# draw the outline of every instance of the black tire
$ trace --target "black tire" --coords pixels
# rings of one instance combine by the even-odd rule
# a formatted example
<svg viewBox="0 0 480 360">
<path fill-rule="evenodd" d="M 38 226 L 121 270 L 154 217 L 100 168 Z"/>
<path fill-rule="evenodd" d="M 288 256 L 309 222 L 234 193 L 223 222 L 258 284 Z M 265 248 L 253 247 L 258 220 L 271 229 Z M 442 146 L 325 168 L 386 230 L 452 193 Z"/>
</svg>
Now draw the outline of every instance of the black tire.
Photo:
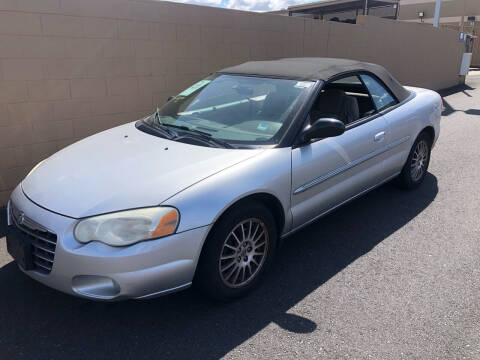
<svg viewBox="0 0 480 360">
<path fill-rule="evenodd" d="M 408 189 L 413 189 L 418 187 L 423 181 L 427 173 L 428 168 L 430 160 L 432 141 L 433 141 L 431 137 L 426 131 L 420 133 L 413 145 L 409 155 L 405 164 L 400 174 L 397 179 L 397 183 L 401 188 Z M 415 174 L 413 168 L 416 163 L 418 163 L 417 159 L 418 157 L 416 153 L 421 146 L 425 146 L 426 153 L 426 157 L 422 162 L 423 165 L 420 174 Z"/>
<path fill-rule="evenodd" d="M 208 237 L 203 247 L 194 279 L 194 286 L 209 297 L 215 300 L 227 301 L 236 299 L 244 296 L 260 284 L 266 272 L 272 264 L 277 246 L 277 233 L 275 221 L 270 211 L 261 203 L 250 202 L 238 205 L 231 209 L 218 220 Z M 229 271 L 240 268 L 238 277 L 252 275 L 251 279 L 243 284 L 226 284 L 234 282 L 235 273 L 225 281 Z M 262 237 L 254 244 L 253 240 L 261 234 L 258 229 L 266 231 L 265 246 L 261 247 Z M 231 233 L 235 230 L 235 236 L 242 240 L 241 236 L 244 229 L 246 234 L 250 224 L 251 231 L 243 242 L 236 239 Z M 231 250 L 230 245 L 238 244 L 238 250 Z M 266 252 L 264 256 L 256 255 L 257 250 Z M 250 238 L 257 223 L 258 227 L 256 234 Z M 232 259 L 220 260 L 221 256 L 226 257 L 233 255 Z M 242 247 L 247 241 L 250 245 L 246 248 Z M 252 258 L 259 264 L 258 268 L 251 259 Z M 231 260 L 235 263 L 229 267 Z M 220 268 L 227 269 L 222 272 Z M 240 254 L 241 250 L 246 253 Z M 258 223 L 253 221 L 258 219 Z"/>
</svg>

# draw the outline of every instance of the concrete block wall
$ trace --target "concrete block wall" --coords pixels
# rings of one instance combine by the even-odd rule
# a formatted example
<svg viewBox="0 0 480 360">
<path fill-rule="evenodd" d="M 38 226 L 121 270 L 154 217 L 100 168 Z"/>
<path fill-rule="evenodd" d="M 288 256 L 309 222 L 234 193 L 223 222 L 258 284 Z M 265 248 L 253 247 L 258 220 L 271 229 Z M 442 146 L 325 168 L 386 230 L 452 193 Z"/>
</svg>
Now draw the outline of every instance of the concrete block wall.
<svg viewBox="0 0 480 360">
<path fill-rule="evenodd" d="M 456 85 L 461 52 L 455 31 L 434 30 L 368 17 L 361 18 L 358 25 L 344 24 L 297 18 L 147 0 L 0 0 L 0 205 L 5 204 L 11 191 L 36 163 L 71 143 L 102 130 L 140 118 L 195 81 L 221 68 L 246 61 L 301 56 L 337 56 L 382 63 L 405 83 L 435 88 Z"/>
<path fill-rule="evenodd" d="M 459 81 L 459 73 L 462 55 L 465 50 L 465 44 L 459 41 L 459 33 L 450 29 L 436 28 L 430 25 L 417 23 L 410 23 L 372 17 L 366 17 L 360 16 L 358 22 L 364 27 L 363 38 L 365 46 L 358 54 L 358 58 L 384 65 L 397 78 L 405 85 L 417 86 L 437 90 L 457 85 Z"/>
</svg>

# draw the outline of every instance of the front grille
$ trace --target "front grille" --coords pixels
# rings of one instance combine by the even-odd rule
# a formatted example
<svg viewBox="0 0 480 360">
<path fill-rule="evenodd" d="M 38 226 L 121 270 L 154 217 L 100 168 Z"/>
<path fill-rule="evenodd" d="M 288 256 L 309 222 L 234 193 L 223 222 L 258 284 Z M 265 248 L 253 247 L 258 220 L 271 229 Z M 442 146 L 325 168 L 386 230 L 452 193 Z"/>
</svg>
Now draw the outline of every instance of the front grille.
<svg viewBox="0 0 480 360">
<path fill-rule="evenodd" d="M 34 267 L 34 271 L 44 274 L 49 274 L 53 267 L 57 238 L 56 234 L 51 232 L 43 226 L 30 219 L 11 202 L 10 205 L 10 213 L 12 221 L 18 229 L 19 229 L 31 239 L 33 261 Z"/>
</svg>

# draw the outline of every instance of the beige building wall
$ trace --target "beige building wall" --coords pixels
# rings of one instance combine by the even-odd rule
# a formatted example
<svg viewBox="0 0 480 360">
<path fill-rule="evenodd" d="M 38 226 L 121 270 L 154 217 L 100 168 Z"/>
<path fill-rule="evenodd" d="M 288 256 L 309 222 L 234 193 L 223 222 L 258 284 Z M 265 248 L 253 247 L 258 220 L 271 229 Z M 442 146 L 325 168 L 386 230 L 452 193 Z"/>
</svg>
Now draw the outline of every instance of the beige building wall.
<svg viewBox="0 0 480 360">
<path fill-rule="evenodd" d="M 472 60 L 472 66 L 480 66 L 480 0 L 442 0 L 440 25 L 458 31 L 469 33 L 479 37 L 473 41 Z M 407 21 L 421 22 L 418 16 L 419 11 L 425 13 L 424 23 L 432 24 L 434 15 L 435 4 L 435 0 L 400 0 L 399 19 Z M 470 16 L 475 16 L 476 20 L 472 26 L 467 19 Z M 462 26 L 462 16 L 463 18 L 463 29 Z"/>
<path fill-rule="evenodd" d="M 370 61 L 383 64 L 404 83 L 437 89 L 457 84 L 462 50 L 456 32 L 362 16 L 356 25 L 246 12 L 165 2 L 121 0 L 1 0 L 0 5 L 0 205 L 5 204 L 11 191 L 36 163 L 71 143 L 102 130 L 137 119 L 153 111 L 155 106 L 163 104 L 168 96 L 176 94 L 189 84 L 220 68 L 246 61 L 301 56 L 336 56 Z"/>
<path fill-rule="evenodd" d="M 472 31 L 473 34 L 477 36 L 473 43 L 472 56 L 471 66 L 473 66 L 480 67 L 480 22 L 476 22 L 476 23 Z"/>
<path fill-rule="evenodd" d="M 480 67 L 480 21 L 476 21 L 474 26 L 468 25 L 465 23 L 463 28 L 463 32 L 477 36 L 473 41 L 471 67 Z M 461 31 L 461 25 L 457 23 L 446 23 L 441 26 L 446 27 L 459 32 Z"/>
</svg>

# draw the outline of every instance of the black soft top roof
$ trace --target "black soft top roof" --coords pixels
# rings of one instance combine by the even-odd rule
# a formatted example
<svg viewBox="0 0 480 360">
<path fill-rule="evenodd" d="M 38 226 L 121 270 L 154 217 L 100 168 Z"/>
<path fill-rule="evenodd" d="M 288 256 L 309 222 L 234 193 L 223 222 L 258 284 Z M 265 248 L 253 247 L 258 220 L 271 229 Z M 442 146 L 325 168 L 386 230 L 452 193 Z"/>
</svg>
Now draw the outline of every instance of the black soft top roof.
<svg viewBox="0 0 480 360">
<path fill-rule="evenodd" d="M 301 80 L 320 80 L 327 81 L 333 77 L 340 74 L 353 71 L 365 71 L 375 74 L 392 91 L 399 101 L 406 99 L 410 94 L 386 69 L 379 65 L 352 60 L 332 58 L 286 58 L 284 59 L 265 61 L 253 61 L 230 67 L 224 69 L 218 72 L 221 73 L 250 75 L 289 78 Z"/>
</svg>

